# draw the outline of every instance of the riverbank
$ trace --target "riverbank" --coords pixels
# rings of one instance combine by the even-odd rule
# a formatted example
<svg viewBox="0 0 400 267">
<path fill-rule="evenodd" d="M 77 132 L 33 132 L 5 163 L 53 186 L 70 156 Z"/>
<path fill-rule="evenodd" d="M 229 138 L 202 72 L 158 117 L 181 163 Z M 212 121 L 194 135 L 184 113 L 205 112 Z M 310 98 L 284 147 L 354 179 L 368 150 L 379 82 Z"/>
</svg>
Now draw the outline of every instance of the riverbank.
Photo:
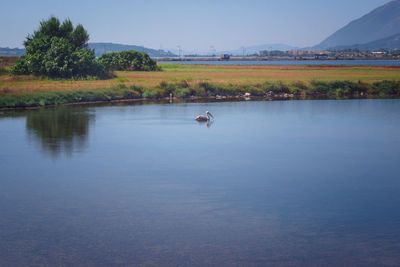
<svg viewBox="0 0 400 267">
<path fill-rule="evenodd" d="M 71 104 L 86 104 L 110 102 L 138 101 L 149 100 L 169 101 L 182 100 L 213 100 L 220 101 L 236 99 L 250 100 L 255 99 L 275 100 L 304 99 L 317 99 L 326 98 L 335 99 L 358 98 L 387 98 L 400 97 L 400 82 L 392 81 L 384 81 L 371 84 L 361 82 L 357 83 L 348 81 L 337 81 L 329 82 L 315 81 L 308 85 L 303 83 L 288 84 L 280 83 L 265 83 L 257 86 L 251 85 L 221 85 L 209 83 L 202 83 L 192 86 L 186 84 L 162 83 L 157 87 L 153 89 L 139 87 L 134 85 L 128 86 L 121 84 L 107 89 L 87 90 L 80 90 L 21 93 L 7 94 L 0 97 L 0 110 L 20 108 L 32 108 L 48 106 Z"/>
<path fill-rule="evenodd" d="M 242 98 L 291 99 L 314 97 L 318 98 L 323 97 L 333 98 L 338 97 L 393 97 L 400 96 L 400 67 L 359 66 L 355 67 L 345 66 L 210 66 L 200 65 L 190 66 L 175 64 L 162 64 L 163 71 L 155 72 L 117 72 L 114 78 L 107 80 L 55 80 L 43 79 L 31 76 L 20 76 L 0 75 L 0 109 L 23 108 L 74 103 L 85 103 L 150 99 L 193 99 L 204 98 L 209 99 Z"/>
<path fill-rule="evenodd" d="M 246 61 L 262 62 L 285 61 L 320 61 L 322 60 L 330 64 L 330 62 L 340 61 L 344 62 L 349 61 L 380 61 L 385 60 L 390 61 L 394 61 L 400 59 L 397 57 L 379 57 L 379 58 L 371 56 L 372 57 L 352 57 L 348 58 L 332 57 L 325 58 L 313 57 L 262 57 L 258 56 L 256 57 L 252 56 L 246 57 L 248 56 L 233 56 L 228 59 L 226 59 L 219 57 L 211 57 L 203 56 L 205 57 L 198 56 L 200 57 L 170 57 L 156 58 L 157 62 L 215 62 L 228 62 L 232 61 L 236 63 Z"/>
</svg>

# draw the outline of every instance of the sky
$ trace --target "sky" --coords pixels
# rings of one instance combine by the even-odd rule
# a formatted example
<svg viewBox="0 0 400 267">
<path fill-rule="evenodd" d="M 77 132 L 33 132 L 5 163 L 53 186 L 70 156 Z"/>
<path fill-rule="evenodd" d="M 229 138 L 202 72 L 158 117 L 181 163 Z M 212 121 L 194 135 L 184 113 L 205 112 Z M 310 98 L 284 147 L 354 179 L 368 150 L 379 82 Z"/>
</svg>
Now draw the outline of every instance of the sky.
<svg viewBox="0 0 400 267">
<path fill-rule="evenodd" d="M 90 35 L 90 42 L 108 42 L 137 45 L 158 49 L 176 49 L 179 45 L 183 50 L 202 51 L 208 51 L 213 47 L 217 50 L 231 50 L 246 46 L 281 43 L 299 47 L 304 47 L 316 45 L 340 28 L 378 7 L 390 1 L 388 0 L 245 0 L 241 1 L 233 0 L 163 0 L 98 0 L 94 1 L 86 0 L 14 0 L 10 1 L 0 0 L 0 5 L 2 10 L 0 18 L 0 47 L 23 47 L 22 43 L 27 35 L 37 29 L 40 21 L 53 15 L 61 19 L 70 18 L 74 24 L 81 23 L 86 28 Z"/>
</svg>

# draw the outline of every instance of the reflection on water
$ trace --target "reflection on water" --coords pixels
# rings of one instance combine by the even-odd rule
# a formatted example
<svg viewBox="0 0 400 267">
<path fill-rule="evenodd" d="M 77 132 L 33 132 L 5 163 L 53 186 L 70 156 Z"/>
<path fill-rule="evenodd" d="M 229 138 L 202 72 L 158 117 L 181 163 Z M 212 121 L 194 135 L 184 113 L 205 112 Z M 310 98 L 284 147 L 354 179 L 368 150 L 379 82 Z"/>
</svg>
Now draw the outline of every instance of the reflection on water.
<svg viewBox="0 0 400 267">
<path fill-rule="evenodd" d="M 201 125 L 206 125 L 207 128 L 209 128 L 214 124 L 214 120 L 209 120 L 207 121 L 198 121 L 198 124 Z"/>
<path fill-rule="evenodd" d="M 43 151 L 54 157 L 58 156 L 62 152 L 68 155 L 71 155 L 73 151 L 83 151 L 87 146 L 90 123 L 94 121 L 94 115 L 89 113 L 86 107 L 73 107 L 65 106 L 63 107 L 45 109 L 41 109 L 29 112 L 26 113 L 26 126 L 30 137 L 34 138 L 36 142 L 40 143 Z"/>
<path fill-rule="evenodd" d="M 82 107 L 75 106 L 50 109 L 6 113 L 0 116 L 0 266 L 272 266 L 400 266 L 400 188 L 399 169 L 400 147 L 400 100 L 363 100 L 327 101 L 274 101 L 132 105 L 128 104 Z M 198 124 L 194 118 L 208 109 L 215 117 L 215 124 Z M 41 157 L 41 152 L 52 157 Z"/>
</svg>

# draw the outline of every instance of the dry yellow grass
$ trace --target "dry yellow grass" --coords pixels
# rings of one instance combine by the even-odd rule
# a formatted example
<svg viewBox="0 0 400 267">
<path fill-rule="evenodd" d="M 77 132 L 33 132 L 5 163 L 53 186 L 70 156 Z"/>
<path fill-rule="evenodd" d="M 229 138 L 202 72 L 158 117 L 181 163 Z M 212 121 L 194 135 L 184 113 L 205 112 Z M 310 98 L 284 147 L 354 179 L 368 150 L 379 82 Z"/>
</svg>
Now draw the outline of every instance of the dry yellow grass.
<svg viewBox="0 0 400 267">
<path fill-rule="evenodd" d="M 266 82 L 275 82 L 280 81 L 289 84 L 300 81 L 308 83 L 314 80 L 325 81 L 343 80 L 356 81 L 362 81 L 368 83 L 385 80 L 400 80 L 400 67 L 364 66 L 236 66 L 194 65 L 162 64 L 163 71 L 157 72 L 116 72 L 116 77 L 108 80 L 53 80 L 41 79 L 30 76 L 12 76 L 6 75 L 0 76 L 0 92 L 26 92 L 49 91 L 61 91 L 85 89 L 100 89 L 108 88 L 117 84 L 136 85 L 148 88 L 152 88 L 158 85 L 163 81 L 174 83 L 186 81 L 190 84 L 194 84 L 203 81 L 220 84 L 235 84 L 239 85 L 244 84 L 252 85 L 259 84 Z"/>
</svg>

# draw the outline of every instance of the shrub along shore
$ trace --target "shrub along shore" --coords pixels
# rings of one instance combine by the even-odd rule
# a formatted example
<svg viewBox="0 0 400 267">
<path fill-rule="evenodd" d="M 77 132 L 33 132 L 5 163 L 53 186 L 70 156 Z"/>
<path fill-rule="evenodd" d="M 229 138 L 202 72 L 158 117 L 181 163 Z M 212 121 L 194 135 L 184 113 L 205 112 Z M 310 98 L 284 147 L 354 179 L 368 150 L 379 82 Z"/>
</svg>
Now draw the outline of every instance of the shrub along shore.
<svg viewBox="0 0 400 267">
<path fill-rule="evenodd" d="M 135 85 L 128 86 L 122 83 L 108 88 L 91 90 L 47 91 L 25 92 L 6 92 L 0 93 L 0 109 L 19 108 L 27 108 L 74 103 L 87 103 L 116 101 L 140 99 L 158 99 L 173 98 L 177 99 L 210 98 L 214 99 L 235 98 L 249 98 L 253 97 L 271 99 L 294 99 L 311 97 L 320 98 L 356 98 L 379 97 L 400 97 L 400 81 L 382 81 L 373 83 L 369 83 L 348 81 L 313 81 L 309 83 L 298 82 L 287 84 L 280 82 L 267 82 L 255 85 L 215 84 L 217 83 L 202 82 L 191 84 L 185 81 L 176 83 L 161 82 L 159 85 L 153 88 L 145 88 Z"/>
</svg>

